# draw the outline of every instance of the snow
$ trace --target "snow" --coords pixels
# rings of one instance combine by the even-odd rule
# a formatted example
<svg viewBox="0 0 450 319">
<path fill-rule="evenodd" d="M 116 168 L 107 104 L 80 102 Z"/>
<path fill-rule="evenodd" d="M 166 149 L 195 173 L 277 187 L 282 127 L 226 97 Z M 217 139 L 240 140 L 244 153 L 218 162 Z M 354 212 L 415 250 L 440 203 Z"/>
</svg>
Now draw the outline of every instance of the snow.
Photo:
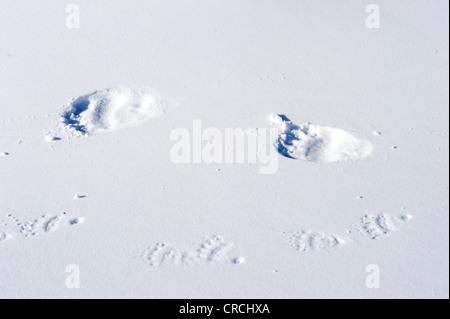
<svg viewBox="0 0 450 319">
<path fill-rule="evenodd" d="M 380 9 L 380 28 L 367 28 L 367 2 L 303 1 L 292 0 L 204 1 L 200 0 L 98 1 L 76 0 L 66 13 L 67 3 L 55 0 L 4 0 L 0 2 L 0 98 L 0 298 L 449 298 L 449 220 L 448 1 L 376 1 Z M 260 163 L 173 163 L 171 133 L 180 128 L 192 132 L 194 122 L 201 120 L 203 128 L 215 128 L 221 133 L 230 128 L 257 128 L 259 133 L 278 126 L 280 135 L 269 146 L 279 151 L 277 171 L 272 174 L 260 174 Z M 366 284 L 372 270 L 379 269 L 379 288 L 368 288 Z M 70 15 L 79 6 L 79 29 Z"/>
</svg>

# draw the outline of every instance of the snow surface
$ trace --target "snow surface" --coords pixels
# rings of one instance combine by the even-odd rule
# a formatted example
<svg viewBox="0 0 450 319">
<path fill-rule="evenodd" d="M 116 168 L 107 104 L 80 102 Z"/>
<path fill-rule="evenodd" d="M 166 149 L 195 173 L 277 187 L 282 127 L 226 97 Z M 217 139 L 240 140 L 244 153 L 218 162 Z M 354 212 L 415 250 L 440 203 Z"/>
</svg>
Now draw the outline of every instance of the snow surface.
<svg viewBox="0 0 450 319">
<path fill-rule="evenodd" d="M 381 13 L 379 30 L 365 27 L 367 1 L 231 0 L 73 1 L 80 8 L 80 28 L 66 28 L 68 2 L 53 0 L 1 0 L 0 5 L 0 251 L 0 298 L 134 298 L 449 298 L 449 220 L 448 1 L 376 1 Z M 283 124 L 278 141 L 273 141 L 280 153 L 277 173 L 262 176 L 256 164 L 175 164 L 170 160 L 171 132 L 178 127 L 192 130 L 193 120 L 201 120 L 204 128 L 269 128 Z M 379 268 L 380 288 L 369 289 L 365 284 L 373 264 Z M 80 288 L 67 288 L 67 279 L 78 266 Z M 273 123 L 273 112 L 281 116 Z"/>
</svg>

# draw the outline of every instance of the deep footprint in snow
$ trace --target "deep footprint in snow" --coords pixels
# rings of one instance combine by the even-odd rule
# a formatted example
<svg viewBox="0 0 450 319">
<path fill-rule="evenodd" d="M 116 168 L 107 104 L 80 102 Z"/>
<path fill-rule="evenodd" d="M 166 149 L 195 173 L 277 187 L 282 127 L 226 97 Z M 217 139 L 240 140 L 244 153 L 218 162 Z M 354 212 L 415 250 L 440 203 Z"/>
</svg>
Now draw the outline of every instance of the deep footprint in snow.
<svg viewBox="0 0 450 319">
<path fill-rule="evenodd" d="M 199 244 L 197 249 L 184 251 L 168 243 L 159 243 L 146 249 L 143 254 L 142 257 L 149 266 L 155 266 L 155 267 L 172 265 L 199 266 L 211 263 L 218 263 L 239 264 L 244 262 L 245 260 L 233 243 L 229 243 L 222 237 L 218 235 L 213 235 L 202 240 Z"/>
<path fill-rule="evenodd" d="M 343 130 L 324 126 L 320 126 L 307 123 L 299 125 L 292 123 L 286 116 L 273 113 L 270 118 L 273 124 L 277 126 L 279 130 L 279 135 L 276 144 L 279 153 L 286 157 L 294 159 L 300 159 L 313 162 L 327 163 L 340 161 L 361 159 L 370 155 L 372 151 L 372 146 L 370 142 L 358 138 Z"/>
<path fill-rule="evenodd" d="M 283 234 L 288 236 L 288 242 L 292 247 L 301 252 L 313 251 L 315 250 L 336 248 L 339 246 L 344 244 L 343 240 L 333 235 L 315 231 L 293 231 Z"/>
<path fill-rule="evenodd" d="M 409 221 L 413 218 L 409 215 L 403 215 L 398 218 L 387 214 L 371 215 L 370 214 L 363 216 L 360 220 L 360 222 L 356 225 L 356 229 L 360 231 L 363 235 L 375 240 L 389 236 L 399 228 L 403 222 Z"/>
<path fill-rule="evenodd" d="M 114 130 L 132 126 L 142 123 L 146 121 L 163 115 L 163 104 L 156 91 L 148 89 L 140 91 L 135 91 L 118 87 L 94 92 L 74 99 L 66 108 L 61 118 L 62 125 L 74 136 L 90 135 L 101 132 Z"/>
</svg>

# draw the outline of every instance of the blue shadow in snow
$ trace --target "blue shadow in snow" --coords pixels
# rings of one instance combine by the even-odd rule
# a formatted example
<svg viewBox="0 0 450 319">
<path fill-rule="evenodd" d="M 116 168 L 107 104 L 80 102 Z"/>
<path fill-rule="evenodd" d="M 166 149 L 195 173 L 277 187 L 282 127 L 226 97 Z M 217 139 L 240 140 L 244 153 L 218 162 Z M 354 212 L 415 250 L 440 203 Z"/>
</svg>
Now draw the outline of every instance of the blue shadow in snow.
<svg viewBox="0 0 450 319">
<path fill-rule="evenodd" d="M 64 120 L 64 124 L 73 126 L 76 130 L 81 132 L 83 133 L 87 133 L 87 132 L 86 128 L 82 125 L 80 123 L 79 118 L 80 114 L 86 111 L 89 107 L 90 102 L 88 98 L 90 96 L 88 95 L 89 96 L 84 96 L 80 97 L 73 102 L 72 102 L 71 106 L 72 106 L 70 110 L 66 111 L 62 116 Z"/>
<path fill-rule="evenodd" d="M 285 132 L 284 130 L 285 137 L 283 137 L 279 136 L 277 141 L 278 145 L 277 147 L 278 153 L 285 157 L 292 159 L 296 159 L 296 158 L 290 155 L 289 152 L 288 148 L 289 146 L 293 146 L 293 143 L 300 140 L 296 134 L 294 133 L 299 130 L 303 130 L 304 132 L 304 128 L 301 127 L 291 122 L 291 121 L 287 116 L 282 114 L 278 114 L 285 123 L 287 126 Z"/>
</svg>

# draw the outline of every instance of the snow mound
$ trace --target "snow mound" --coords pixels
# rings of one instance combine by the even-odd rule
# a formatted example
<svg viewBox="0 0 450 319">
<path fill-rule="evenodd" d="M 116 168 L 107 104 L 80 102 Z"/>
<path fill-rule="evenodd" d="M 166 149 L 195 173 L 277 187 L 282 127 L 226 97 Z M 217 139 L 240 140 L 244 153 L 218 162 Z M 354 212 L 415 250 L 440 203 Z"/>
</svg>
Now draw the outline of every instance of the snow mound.
<svg viewBox="0 0 450 319">
<path fill-rule="evenodd" d="M 270 120 L 279 127 L 279 133 L 276 145 L 280 154 L 286 157 L 296 159 L 300 159 L 313 162 L 328 163 L 349 160 L 361 159 L 370 155 L 372 151 L 372 146 L 370 142 L 365 140 L 360 139 L 343 130 L 324 126 L 315 125 L 308 123 L 297 125 L 291 122 L 286 116 L 273 113 Z"/>
<path fill-rule="evenodd" d="M 61 121 L 63 125 L 71 131 L 72 135 L 90 135 L 101 132 L 107 131 L 111 131 L 136 125 L 151 119 L 164 115 L 162 104 L 158 94 L 152 90 L 135 91 L 118 87 L 94 92 L 74 99 L 64 111 Z"/>
</svg>

